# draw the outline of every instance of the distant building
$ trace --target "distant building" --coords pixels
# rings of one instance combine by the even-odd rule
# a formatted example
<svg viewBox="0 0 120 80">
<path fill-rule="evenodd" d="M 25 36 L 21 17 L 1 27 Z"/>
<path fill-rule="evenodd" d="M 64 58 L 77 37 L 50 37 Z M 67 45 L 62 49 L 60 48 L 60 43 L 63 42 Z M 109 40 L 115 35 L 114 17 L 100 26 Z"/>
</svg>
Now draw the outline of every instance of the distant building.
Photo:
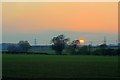
<svg viewBox="0 0 120 80">
<path fill-rule="evenodd" d="M 50 49 L 50 45 L 38 45 L 36 46 L 31 46 L 32 49 Z"/>
<path fill-rule="evenodd" d="M 35 45 L 31 46 L 31 49 L 36 50 L 46 50 L 47 48 L 47 50 L 50 49 L 51 49 L 51 45 Z M 13 45 L 17 46 L 17 44 L 13 43 L 3 43 L 1 44 L 0 45 L 0 50 L 7 50 L 8 46 Z M 116 48 L 120 47 L 120 44 L 112 44 L 108 45 L 108 48 L 118 49 Z M 97 46 L 91 46 L 95 49 L 99 48 L 99 45 L 95 45 Z"/>
<path fill-rule="evenodd" d="M 35 46 L 31 46 L 31 49 L 40 49 L 45 50 L 46 49 L 50 49 L 50 45 L 39 45 Z M 17 46 L 17 44 L 11 43 L 3 43 L 1 44 L 0 45 L 0 50 L 7 50 L 8 46 L 13 45 Z"/>
<path fill-rule="evenodd" d="M 1 45 L 0 43 L 1 48 L 0 46 L 0 50 L 7 50 L 8 46 L 13 45 L 17 46 L 17 44 L 11 43 L 2 43 Z"/>
</svg>

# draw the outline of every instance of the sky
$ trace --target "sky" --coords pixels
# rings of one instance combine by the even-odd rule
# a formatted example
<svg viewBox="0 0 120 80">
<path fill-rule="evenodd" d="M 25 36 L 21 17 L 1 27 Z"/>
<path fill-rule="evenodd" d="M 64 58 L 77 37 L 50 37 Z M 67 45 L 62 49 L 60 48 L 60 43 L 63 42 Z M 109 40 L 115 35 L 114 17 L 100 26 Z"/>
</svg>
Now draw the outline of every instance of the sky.
<svg viewBox="0 0 120 80">
<path fill-rule="evenodd" d="M 118 2 L 120 0 L 0 0 L 3 2 Z"/>
<path fill-rule="evenodd" d="M 115 43 L 118 38 L 118 7 L 117 2 L 10 2 L 5 2 L 3 3 L 2 4 L 2 28 L 3 36 L 2 41 L 5 42 L 14 42 L 16 43 L 20 41 L 21 40 L 27 40 L 32 44 L 34 44 L 34 40 L 36 37 L 37 41 L 37 44 L 49 44 L 52 37 L 56 36 L 60 34 L 63 34 L 71 39 L 71 41 L 77 39 L 84 39 L 88 42 L 85 43 L 93 42 L 98 44 L 102 42 L 105 35 L 108 42 L 109 43 Z"/>
</svg>

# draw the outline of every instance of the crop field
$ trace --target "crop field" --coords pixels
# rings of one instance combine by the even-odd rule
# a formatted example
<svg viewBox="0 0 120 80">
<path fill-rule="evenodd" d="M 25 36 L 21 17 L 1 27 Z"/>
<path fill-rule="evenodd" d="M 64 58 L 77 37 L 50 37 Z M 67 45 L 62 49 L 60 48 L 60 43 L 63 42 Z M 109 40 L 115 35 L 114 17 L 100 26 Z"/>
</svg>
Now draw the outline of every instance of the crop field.
<svg viewBox="0 0 120 80">
<path fill-rule="evenodd" d="M 3 78 L 24 78 L 28 79 L 43 78 L 118 78 L 118 57 L 116 56 L 91 56 L 73 55 L 48 55 L 28 54 L 3 54 L 2 57 L 3 58 L 2 62 L 3 69 Z"/>
</svg>

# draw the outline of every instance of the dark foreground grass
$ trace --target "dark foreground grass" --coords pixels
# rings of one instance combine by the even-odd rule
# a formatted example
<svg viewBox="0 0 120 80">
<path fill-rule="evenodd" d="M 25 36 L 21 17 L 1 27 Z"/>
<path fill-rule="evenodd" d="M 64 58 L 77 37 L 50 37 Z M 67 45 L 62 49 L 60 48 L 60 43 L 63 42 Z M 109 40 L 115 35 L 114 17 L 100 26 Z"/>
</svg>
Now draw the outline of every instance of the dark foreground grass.
<svg viewBox="0 0 120 80">
<path fill-rule="evenodd" d="M 24 78 L 28 79 L 33 78 L 31 79 L 44 78 L 117 78 L 118 76 L 118 57 L 116 56 L 83 56 L 63 55 L 38 55 L 30 54 L 32 55 L 18 54 L 3 54 L 3 65 L 2 63 L 3 69 L 3 78 Z"/>
</svg>

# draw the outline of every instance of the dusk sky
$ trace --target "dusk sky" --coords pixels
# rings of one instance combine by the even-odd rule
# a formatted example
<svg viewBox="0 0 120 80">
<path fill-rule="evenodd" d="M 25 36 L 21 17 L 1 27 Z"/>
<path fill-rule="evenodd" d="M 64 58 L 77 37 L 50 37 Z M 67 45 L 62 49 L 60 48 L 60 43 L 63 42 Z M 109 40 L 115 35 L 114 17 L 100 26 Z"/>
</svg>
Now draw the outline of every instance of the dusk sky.
<svg viewBox="0 0 120 80">
<path fill-rule="evenodd" d="M 52 37 L 56 36 L 60 34 L 64 34 L 67 37 L 71 38 L 71 40 L 78 39 L 84 39 L 88 42 L 87 43 L 90 41 L 93 41 L 93 44 L 100 43 L 103 41 L 104 36 L 106 36 L 108 43 L 115 43 L 118 38 L 118 3 L 116 2 L 70 2 L 45 2 L 47 3 L 39 2 L 19 2 L 15 3 L 3 3 L 2 6 L 2 16 L 3 36 L 3 42 L 14 42 L 16 43 L 20 41 L 18 40 L 28 40 L 32 45 L 34 42 L 34 38 L 36 38 L 38 44 L 49 44 Z"/>
</svg>

